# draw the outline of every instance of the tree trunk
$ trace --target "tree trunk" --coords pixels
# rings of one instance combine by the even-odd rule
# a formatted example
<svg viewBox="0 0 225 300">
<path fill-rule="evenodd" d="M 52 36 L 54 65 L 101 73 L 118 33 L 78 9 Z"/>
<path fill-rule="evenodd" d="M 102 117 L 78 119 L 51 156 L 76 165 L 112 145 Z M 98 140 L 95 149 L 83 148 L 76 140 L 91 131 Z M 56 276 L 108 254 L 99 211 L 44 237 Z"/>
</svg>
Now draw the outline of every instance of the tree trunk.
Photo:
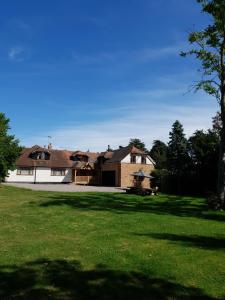
<svg viewBox="0 0 225 300">
<path fill-rule="evenodd" d="M 225 160 L 225 80 L 222 80 L 221 97 L 221 111 L 222 127 L 220 137 L 219 159 L 218 166 L 218 174 L 217 189 L 217 193 L 219 202 L 218 204 L 219 208 L 225 209 Z"/>
<path fill-rule="evenodd" d="M 224 127 L 221 133 L 220 147 L 219 152 L 218 172 L 217 191 L 219 203 L 218 204 L 218 208 L 225 208 L 225 198 L 224 200 L 225 194 L 225 173 L 224 175 L 225 169 L 225 134 Z"/>
</svg>

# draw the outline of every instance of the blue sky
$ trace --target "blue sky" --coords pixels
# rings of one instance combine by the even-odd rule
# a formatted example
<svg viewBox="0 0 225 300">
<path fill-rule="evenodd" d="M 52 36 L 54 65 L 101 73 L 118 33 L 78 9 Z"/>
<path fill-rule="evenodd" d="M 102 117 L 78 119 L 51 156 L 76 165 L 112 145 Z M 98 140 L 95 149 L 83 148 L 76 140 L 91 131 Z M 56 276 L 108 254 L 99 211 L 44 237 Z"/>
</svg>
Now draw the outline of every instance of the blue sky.
<svg viewBox="0 0 225 300">
<path fill-rule="evenodd" d="M 8 1 L 0 4 L 0 99 L 1 109 L 11 120 L 11 130 L 20 140 L 22 145 L 29 146 L 34 144 L 47 145 L 47 135 L 52 136 L 52 142 L 55 148 L 77 149 L 98 151 L 105 150 L 108 144 L 115 148 L 121 145 L 127 145 L 130 138 L 141 138 L 149 148 L 153 140 L 160 139 L 166 142 L 172 123 L 177 119 L 183 123 L 187 137 L 197 129 L 208 129 L 211 125 L 211 119 L 217 110 L 216 100 L 203 93 L 187 93 L 188 87 L 201 76 L 197 73 L 198 63 L 192 59 L 184 59 L 179 56 L 179 51 L 188 49 L 187 36 L 190 31 L 203 28 L 211 20 L 200 12 L 200 7 L 195 0 L 69 0 Z"/>
</svg>

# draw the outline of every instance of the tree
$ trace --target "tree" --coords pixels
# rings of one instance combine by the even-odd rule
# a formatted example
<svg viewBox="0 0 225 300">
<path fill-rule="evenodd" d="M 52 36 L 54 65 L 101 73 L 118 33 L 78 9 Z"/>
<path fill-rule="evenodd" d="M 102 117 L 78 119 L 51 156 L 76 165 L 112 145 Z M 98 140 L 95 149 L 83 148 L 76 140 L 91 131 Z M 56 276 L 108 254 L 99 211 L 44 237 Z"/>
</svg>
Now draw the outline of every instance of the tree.
<svg viewBox="0 0 225 300">
<path fill-rule="evenodd" d="M 172 130 L 169 134 L 168 153 L 168 170 L 173 174 L 177 174 L 179 175 L 186 169 L 188 161 L 188 151 L 187 146 L 188 144 L 183 131 L 183 126 L 177 119 L 172 126 Z"/>
<path fill-rule="evenodd" d="M 215 116 L 212 119 L 212 128 L 213 126 L 212 130 L 219 138 L 220 136 L 222 127 L 222 123 L 221 116 L 219 112 L 217 112 Z"/>
<path fill-rule="evenodd" d="M 209 129 L 206 133 L 202 130 L 197 130 L 189 139 L 189 150 L 190 156 L 195 166 L 201 166 L 208 163 L 209 157 L 213 156 L 214 154 L 218 152 L 218 146 L 219 142 L 218 137 L 216 133 L 210 130 Z M 215 162 L 214 165 L 216 165 Z"/>
<path fill-rule="evenodd" d="M 224 0 L 198 0 L 196 1 L 202 5 L 202 12 L 209 14 L 212 20 L 211 24 L 201 31 L 195 31 L 189 34 L 189 42 L 196 47 L 187 52 L 182 52 L 181 56 L 193 55 L 200 61 L 202 68 L 202 79 L 197 82 L 194 86 L 195 91 L 202 89 L 207 93 L 215 97 L 219 103 L 222 126 L 220 134 L 219 161 L 218 165 L 217 186 L 218 203 L 221 208 L 225 208 L 225 130 L 225 4 Z"/>
<path fill-rule="evenodd" d="M 130 139 L 129 146 L 134 146 L 139 149 L 145 151 L 146 151 L 145 143 L 141 141 L 141 140 L 137 138 L 132 138 L 134 139 Z"/>
<path fill-rule="evenodd" d="M 167 165 L 167 145 L 161 141 L 159 140 L 154 140 L 153 145 L 150 151 L 150 156 L 155 160 L 156 164 L 156 168 L 159 169 L 166 169 Z"/>
<path fill-rule="evenodd" d="M 189 139 L 189 154 L 191 158 L 192 162 L 192 166 L 191 170 L 194 174 L 198 181 L 199 182 L 201 191 L 205 192 L 210 190 L 215 192 L 216 188 L 216 176 L 218 167 L 217 160 L 218 162 L 219 144 L 219 139 L 217 133 L 213 132 L 212 130 L 208 130 L 206 133 L 201 130 L 197 130 Z"/>
<path fill-rule="evenodd" d="M 20 154 L 22 149 L 19 145 L 19 141 L 12 135 L 8 134 L 8 130 L 10 129 L 9 124 L 9 119 L 5 117 L 4 113 L 0 113 L 0 183 L 5 178 L 8 172 L 8 170 L 13 170 L 15 167 L 15 162 L 17 158 L 18 158 Z"/>
</svg>

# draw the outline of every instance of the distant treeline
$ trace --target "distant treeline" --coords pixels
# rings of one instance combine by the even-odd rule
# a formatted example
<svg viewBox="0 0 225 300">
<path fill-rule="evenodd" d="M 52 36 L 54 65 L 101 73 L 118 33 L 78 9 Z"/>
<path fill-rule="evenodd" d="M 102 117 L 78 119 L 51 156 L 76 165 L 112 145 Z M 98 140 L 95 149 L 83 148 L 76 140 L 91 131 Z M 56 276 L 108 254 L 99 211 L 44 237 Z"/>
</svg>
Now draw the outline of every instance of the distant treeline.
<svg viewBox="0 0 225 300">
<path fill-rule="evenodd" d="M 213 127 L 204 132 L 203 130 L 198 130 L 187 140 L 185 136 L 183 126 L 179 121 L 175 121 L 169 134 L 169 142 L 166 144 L 158 140 L 154 141 L 150 154 L 156 162 L 156 169 L 151 173 L 155 177 L 153 184 L 158 185 L 162 192 L 178 194 L 195 195 L 200 195 L 204 196 L 210 193 L 215 193 L 217 184 L 218 157 L 219 153 L 219 142 L 221 123 L 219 113 L 213 119 Z"/>
</svg>

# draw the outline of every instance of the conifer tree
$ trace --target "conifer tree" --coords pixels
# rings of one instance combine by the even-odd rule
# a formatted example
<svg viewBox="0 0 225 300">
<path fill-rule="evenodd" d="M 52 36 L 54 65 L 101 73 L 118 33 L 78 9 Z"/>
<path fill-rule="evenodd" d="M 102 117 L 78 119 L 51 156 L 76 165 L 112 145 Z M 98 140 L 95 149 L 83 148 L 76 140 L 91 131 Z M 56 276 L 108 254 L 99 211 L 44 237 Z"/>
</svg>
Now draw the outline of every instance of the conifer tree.
<svg viewBox="0 0 225 300">
<path fill-rule="evenodd" d="M 185 136 L 182 124 L 177 120 L 176 120 L 172 126 L 172 130 L 169 134 L 168 153 L 168 170 L 173 174 L 182 174 L 182 172 L 186 169 L 188 161 L 188 150 L 187 146 L 188 144 L 186 139 Z"/>
</svg>

